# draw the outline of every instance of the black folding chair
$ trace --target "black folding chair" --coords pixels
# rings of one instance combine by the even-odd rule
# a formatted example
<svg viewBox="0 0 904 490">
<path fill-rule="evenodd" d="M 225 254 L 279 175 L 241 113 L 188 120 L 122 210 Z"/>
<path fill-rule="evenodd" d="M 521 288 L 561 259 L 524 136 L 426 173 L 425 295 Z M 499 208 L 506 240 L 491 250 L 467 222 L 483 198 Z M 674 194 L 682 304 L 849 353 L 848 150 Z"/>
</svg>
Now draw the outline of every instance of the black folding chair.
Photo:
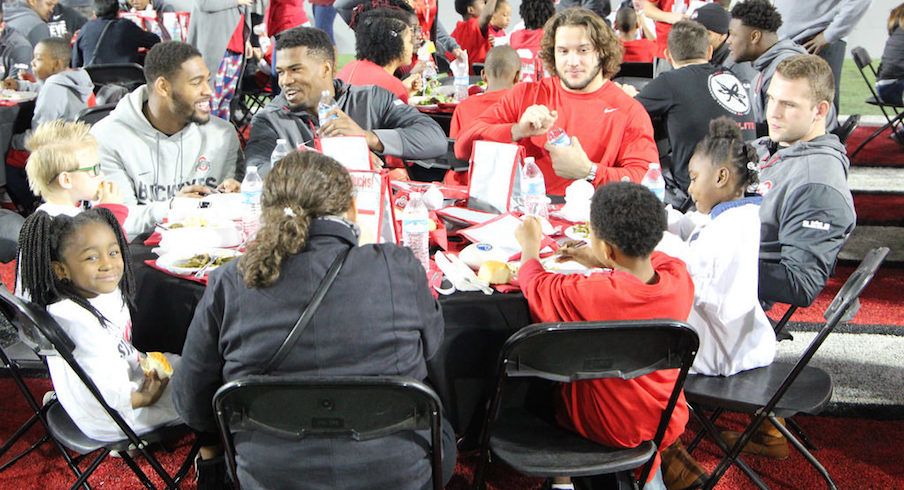
<svg viewBox="0 0 904 490">
<path fill-rule="evenodd" d="M 132 449 L 137 449 L 164 482 L 167 488 L 176 488 L 191 467 L 194 457 L 200 448 L 200 442 L 196 440 L 184 462 L 175 475 L 170 475 L 147 448 L 148 444 L 172 439 L 187 434 L 185 426 L 162 428 L 137 435 L 117 411 L 108 405 L 94 382 L 85 372 L 73 355 L 75 344 L 60 326 L 44 309 L 18 298 L 5 289 L 0 289 L 0 301 L 8 311 L 16 313 L 11 321 L 42 358 L 49 354 L 48 346 L 69 365 L 113 421 L 127 437 L 123 440 L 112 442 L 97 441 L 83 434 L 60 404 L 54 401 L 43 407 L 48 432 L 58 446 L 69 467 L 77 477 L 72 489 L 82 486 L 89 488 L 87 480 L 105 458 L 113 451 L 117 451 L 122 460 L 135 474 L 146 488 L 156 488 L 145 473 L 127 452 Z M 97 453 L 84 470 L 79 467 L 80 463 L 93 453 Z M 62 446 L 79 454 L 72 458 Z"/>
<path fill-rule="evenodd" d="M 891 128 L 893 132 L 904 127 L 902 120 L 904 117 L 904 107 L 887 103 L 881 100 L 874 87 L 878 73 L 872 64 L 872 59 L 864 47 L 856 47 L 851 50 L 851 54 L 856 65 L 863 79 L 872 95 L 864 101 L 868 104 L 878 106 L 886 119 L 887 123 L 876 130 L 857 147 L 848 157 L 852 158 L 867 144 L 887 129 Z M 872 79 L 866 75 L 866 71 L 870 71 Z M 890 116 L 889 112 L 894 113 L 894 117 Z"/>
<path fill-rule="evenodd" d="M 130 91 L 145 83 L 144 69 L 141 65 L 134 63 L 117 64 L 90 65 L 84 67 L 95 86 L 95 94 L 100 87 L 110 84 L 116 84 L 124 86 Z"/>
<path fill-rule="evenodd" d="M 43 435 L 26 449 L 11 458 L 0 466 L 0 472 L 5 470 L 30 453 L 49 439 L 46 430 L 46 412 L 44 407 L 39 404 L 25 383 L 24 378 L 29 375 L 49 375 L 46 368 L 31 348 L 22 339 L 6 346 L 0 345 L 0 360 L 2 364 L 0 371 L 9 376 L 14 382 L 32 411 L 32 415 L 20 426 L 0 448 L 0 459 L 38 422 L 45 430 Z M 4 301 L 0 301 L 0 314 L 15 328 L 14 320 L 17 311 Z M 5 286 L 0 286 L 3 291 L 8 294 Z M 17 333 L 21 336 L 21 332 L 16 328 Z"/>
<path fill-rule="evenodd" d="M 611 80 L 619 83 L 631 85 L 638 90 L 642 90 L 644 86 L 650 82 L 654 77 L 653 63 L 635 62 L 623 62 L 620 67 L 620 71 L 613 76 Z"/>
<path fill-rule="evenodd" d="M 767 419 L 797 448 L 822 476 L 830 488 L 837 488 L 827 471 L 795 436 L 776 419 L 787 418 L 800 413 L 818 414 L 832 398 L 833 386 L 830 374 L 819 368 L 808 366 L 810 360 L 834 328 L 840 323 L 850 321 L 859 309 L 859 296 L 888 254 L 889 248 L 882 247 L 870 251 L 839 291 L 824 314 L 827 321 L 796 363 L 776 362 L 771 365 L 738 373 L 728 377 L 689 375 L 684 390 L 692 412 L 726 455 L 712 473 L 704 486 L 707 490 L 713 488 L 730 466 L 736 463 L 761 488 L 766 488 L 764 483 L 738 459 L 740 452 Z M 715 418 L 726 411 L 756 414 L 730 449 L 714 424 Z M 704 409 L 714 409 L 712 418 L 705 417 Z"/>
<path fill-rule="evenodd" d="M 262 432 L 291 440 L 301 440 L 307 438 L 335 438 L 359 440 L 369 440 L 388 436 L 401 431 L 431 430 L 431 461 L 433 489 L 441 490 L 443 485 L 441 428 L 442 404 L 433 389 L 420 382 L 409 378 L 385 376 L 340 377 L 252 376 L 226 383 L 214 395 L 213 404 L 228 463 L 234 482 L 238 483 L 233 434 L 239 432 Z"/>
<path fill-rule="evenodd" d="M 115 102 L 111 104 L 105 104 L 92 107 L 88 107 L 79 112 L 76 118 L 76 120 L 85 122 L 92 125 L 107 116 L 116 106 Z"/>
<path fill-rule="evenodd" d="M 546 478 L 560 476 L 580 477 L 625 472 L 643 466 L 639 482 L 646 481 L 698 347 L 697 333 L 685 323 L 673 320 L 643 320 L 645 321 L 542 323 L 523 328 L 507 339 L 499 358 L 496 383 L 480 438 L 480 455 L 474 486 L 480 489 L 484 487 L 490 453 L 522 473 Z M 631 379 L 663 369 L 680 369 L 668 403 L 662 414 L 654 438 L 632 448 L 614 448 L 601 445 L 549 422 L 521 407 L 500 409 L 507 379 L 511 377 L 532 377 L 565 383 L 593 379 L 614 377 Z"/>
<path fill-rule="evenodd" d="M 847 140 L 853 132 L 859 125 L 861 118 L 861 114 L 853 114 L 848 116 L 844 123 L 839 125 L 832 131 L 839 139 L 842 144 L 846 144 Z"/>
</svg>

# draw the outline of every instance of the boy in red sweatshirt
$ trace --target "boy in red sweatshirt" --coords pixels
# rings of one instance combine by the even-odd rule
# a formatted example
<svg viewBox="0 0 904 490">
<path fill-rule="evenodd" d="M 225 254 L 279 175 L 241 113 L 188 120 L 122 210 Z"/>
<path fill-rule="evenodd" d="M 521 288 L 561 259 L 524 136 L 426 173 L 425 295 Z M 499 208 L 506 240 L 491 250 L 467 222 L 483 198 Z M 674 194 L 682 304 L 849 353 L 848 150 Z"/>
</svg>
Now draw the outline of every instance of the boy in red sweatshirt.
<svg viewBox="0 0 904 490">
<path fill-rule="evenodd" d="M 461 49 L 468 51 L 468 63 L 484 63 L 489 47 L 488 26 L 496 7 L 497 0 L 455 0 L 455 10 L 462 16 L 463 20 L 458 22 L 451 35 L 458 43 Z"/>
<path fill-rule="evenodd" d="M 452 139 L 456 138 L 464 124 L 473 120 L 509 92 L 509 91 L 520 78 L 521 66 L 520 57 L 511 46 L 504 45 L 492 48 L 487 55 L 485 67 L 480 77 L 487 83 L 485 93 L 472 96 L 460 102 L 455 109 L 451 122 L 449 135 Z M 451 185 L 467 185 L 467 173 L 448 170 L 444 182 Z"/>
<path fill-rule="evenodd" d="M 536 322 L 629 320 L 667 318 L 687 321 L 694 299 L 694 285 L 685 265 L 681 260 L 653 251 L 667 226 L 666 214 L 662 204 L 651 191 L 638 184 L 627 182 L 614 182 L 598 187 L 591 202 L 590 247 L 566 244 L 557 252 L 563 260 L 575 260 L 588 267 L 609 269 L 588 274 L 568 275 L 546 272 L 538 260 L 542 233 L 537 218 L 527 217 L 515 233 L 522 248 L 522 264 L 518 279 Z M 658 371 L 629 380 L 610 378 L 580 381 L 560 385 L 556 399 L 556 417 L 560 424 L 592 440 L 612 447 L 634 447 L 654 437 L 662 411 L 666 406 L 679 371 L 674 369 Z M 683 392 L 674 410 L 661 446 L 668 452 L 684 430 L 689 415 Z M 680 460 L 676 466 L 672 458 L 664 461 L 661 472 L 657 461 L 649 481 L 662 478 L 665 473 L 689 473 Z M 675 484 L 666 477 L 667 488 L 685 488 L 690 485 Z M 700 467 L 692 481 L 704 475 Z M 662 481 L 657 481 L 653 488 L 661 487 Z"/>
</svg>

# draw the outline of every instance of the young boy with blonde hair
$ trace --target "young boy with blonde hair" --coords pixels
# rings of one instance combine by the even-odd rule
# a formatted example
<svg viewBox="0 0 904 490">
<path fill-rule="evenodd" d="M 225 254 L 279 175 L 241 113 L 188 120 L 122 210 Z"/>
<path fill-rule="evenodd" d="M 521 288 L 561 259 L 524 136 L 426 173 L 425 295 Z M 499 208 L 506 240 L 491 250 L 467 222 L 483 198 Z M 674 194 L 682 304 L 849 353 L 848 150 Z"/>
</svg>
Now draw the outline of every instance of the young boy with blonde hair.
<svg viewBox="0 0 904 490">
<path fill-rule="evenodd" d="M 128 208 L 123 205 L 119 188 L 111 182 L 103 180 L 98 157 L 98 143 L 94 136 L 89 134 L 90 126 L 83 122 L 69 122 L 61 120 L 55 120 L 38 125 L 26 141 L 26 147 L 30 152 L 25 169 L 30 190 L 45 201 L 36 209 L 52 216 L 63 214 L 73 216 L 83 210 L 83 201 L 97 201 L 98 205 L 110 209 L 122 224 L 128 214 Z"/>
</svg>

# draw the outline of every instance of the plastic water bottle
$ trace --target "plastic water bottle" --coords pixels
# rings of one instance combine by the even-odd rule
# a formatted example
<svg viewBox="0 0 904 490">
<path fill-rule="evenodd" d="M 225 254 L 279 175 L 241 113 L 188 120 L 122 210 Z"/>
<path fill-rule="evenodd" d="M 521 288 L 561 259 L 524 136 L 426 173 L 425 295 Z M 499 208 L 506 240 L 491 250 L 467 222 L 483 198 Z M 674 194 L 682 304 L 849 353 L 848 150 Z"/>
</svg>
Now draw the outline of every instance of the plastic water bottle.
<svg viewBox="0 0 904 490">
<path fill-rule="evenodd" d="M 278 161 L 288 155 L 291 151 L 291 147 L 286 139 L 277 139 L 277 144 L 272 153 L 270 159 L 270 168 L 272 169 Z"/>
<path fill-rule="evenodd" d="M 536 164 L 533 157 L 526 157 L 522 169 L 522 195 L 524 214 L 534 216 L 541 218 L 548 219 L 547 200 L 545 182 L 542 172 Z"/>
<path fill-rule="evenodd" d="M 649 168 L 640 183 L 649 189 L 663 202 L 665 198 L 665 182 L 662 175 L 660 165 L 659 163 L 649 163 Z"/>
<path fill-rule="evenodd" d="M 435 64 L 429 57 L 427 61 L 426 59 L 425 67 L 423 71 L 423 85 L 426 89 L 428 81 L 438 78 L 438 73 L 437 68 Z"/>
<path fill-rule="evenodd" d="M 565 130 L 559 127 L 552 127 L 547 133 L 547 140 L 551 145 L 558 146 L 571 146 L 571 139 L 569 135 L 565 131 Z"/>
<path fill-rule="evenodd" d="M 330 91 L 326 90 L 321 92 L 321 98 L 318 104 L 318 117 L 320 128 L 329 120 L 338 117 L 336 114 L 328 115 L 330 111 L 338 108 L 338 104 L 334 99 Z"/>
<path fill-rule="evenodd" d="M 263 182 L 259 174 L 256 166 L 247 166 L 246 173 L 240 187 L 244 209 L 242 216 L 242 229 L 247 241 L 253 240 L 260 226 L 261 201 Z"/>
<path fill-rule="evenodd" d="M 425 271 L 429 270 L 429 238 L 428 211 L 422 197 L 421 192 L 411 192 L 407 203 L 403 211 L 402 220 L 403 245 L 411 249 L 416 257 L 423 266 Z"/>
</svg>

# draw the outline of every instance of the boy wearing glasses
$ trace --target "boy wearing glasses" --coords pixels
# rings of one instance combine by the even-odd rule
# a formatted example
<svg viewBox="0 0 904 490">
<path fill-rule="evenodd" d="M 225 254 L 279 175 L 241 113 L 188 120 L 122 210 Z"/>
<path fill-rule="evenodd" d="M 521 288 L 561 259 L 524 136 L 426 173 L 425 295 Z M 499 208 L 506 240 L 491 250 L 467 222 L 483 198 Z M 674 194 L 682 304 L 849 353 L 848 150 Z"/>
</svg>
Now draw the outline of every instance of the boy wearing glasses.
<svg viewBox="0 0 904 490">
<path fill-rule="evenodd" d="M 31 134 L 25 145 L 31 153 L 25 168 L 30 189 L 45 201 L 36 209 L 55 217 L 62 214 L 73 216 L 82 211 L 85 201 L 97 201 L 97 206 L 108 207 L 122 225 L 128 214 L 128 208 L 124 205 L 119 188 L 111 182 L 105 181 L 99 165 L 97 140 L 89 132 L 90 126 L 82 122 L 70 122 L 55 120 L 40 125 Z"/>
</svg>

